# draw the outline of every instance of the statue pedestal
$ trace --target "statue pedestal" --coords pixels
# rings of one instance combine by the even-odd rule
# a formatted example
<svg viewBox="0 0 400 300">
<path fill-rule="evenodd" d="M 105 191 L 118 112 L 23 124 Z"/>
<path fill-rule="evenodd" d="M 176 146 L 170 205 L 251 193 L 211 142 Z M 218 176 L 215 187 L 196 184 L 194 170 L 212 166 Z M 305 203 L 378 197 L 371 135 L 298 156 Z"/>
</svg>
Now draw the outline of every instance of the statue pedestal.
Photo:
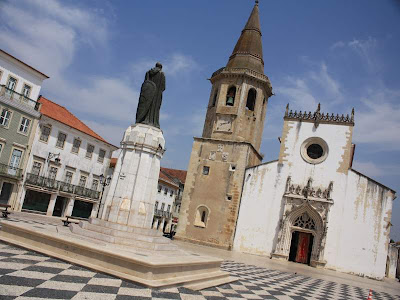
<svg viewBox="0 0 400 300">
<path fill-rule="evenodd" d="M 160 161 L 163 155 L 165 146 L 165 140 L 161 130 L 152 126 L 141 124 L 133 124 L 125 132 L 121 145 L 122 147 L 110 185 L 110 188 L 106 200 L 106 209 L 102 218 L 107 221 L 119 224 L 143 228 L 151 229 L 160 168 Z"/>
</svg>

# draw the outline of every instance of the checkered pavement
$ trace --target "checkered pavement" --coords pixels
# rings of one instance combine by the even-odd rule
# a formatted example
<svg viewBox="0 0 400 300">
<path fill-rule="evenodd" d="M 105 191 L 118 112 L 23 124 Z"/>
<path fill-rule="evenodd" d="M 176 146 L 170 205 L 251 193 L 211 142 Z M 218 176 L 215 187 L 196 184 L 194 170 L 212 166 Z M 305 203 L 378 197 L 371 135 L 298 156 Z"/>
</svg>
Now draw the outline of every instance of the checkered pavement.
<svg viewBox="0 0 400 300">
<path fill-rule="evenodd" d="M 305 276 L 247 265 L 230 261 L 224 262 L 223 269 L 240 278 L 235 282 L 199 291 L 194 291 L 184 288 L 151 289 L 101 273 L 97 273 L 84 268 L 31 251 L 0 243 L 0 300 L 15 299 L 19 300 L 48 299 L 93 299 L 97 300 L 154 299 L 179 299 L 186 300 L 215 299 L 316 299 L 367 299 L 368 290 L 342 284 L 312 278 Z M 400 300 L 400 296 L 373 292 L 373 300 L 393 299 Z"/>
</svg>

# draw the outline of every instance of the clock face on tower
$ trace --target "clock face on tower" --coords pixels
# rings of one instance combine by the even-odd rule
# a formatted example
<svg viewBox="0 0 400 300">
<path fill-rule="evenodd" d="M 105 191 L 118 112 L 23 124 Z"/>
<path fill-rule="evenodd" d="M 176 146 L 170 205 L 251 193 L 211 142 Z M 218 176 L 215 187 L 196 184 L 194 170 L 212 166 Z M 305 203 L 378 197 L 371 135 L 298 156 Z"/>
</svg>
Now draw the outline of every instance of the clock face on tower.
<svg viewBox="0 0 400 300">
<path fill-rule="evenodd" d="M 231 116 L 224 115 L 220 115 L 217 120 L 215 128 L 215 131 L 222 132 L 232 132 L 232 120 Z"/>
</svg>

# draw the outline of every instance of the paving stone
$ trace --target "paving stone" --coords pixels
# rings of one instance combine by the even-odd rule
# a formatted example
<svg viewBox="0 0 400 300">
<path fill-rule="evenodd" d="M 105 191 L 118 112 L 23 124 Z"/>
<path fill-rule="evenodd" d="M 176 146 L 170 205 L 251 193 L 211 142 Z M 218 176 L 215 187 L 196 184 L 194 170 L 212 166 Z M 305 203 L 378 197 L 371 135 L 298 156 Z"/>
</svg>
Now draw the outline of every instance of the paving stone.
<svg viewBox="0 0 400 300">
<path fill-rule="evenodd" d="M 223 270 L 228 271 L 240 280 L 232 283 L 197 291 L 193 291 L 182 287 L 176 288 L 152 289 L 102 273 L 97 273 L 82 267 L 74 265 L 33 252 L 13 247 L 0 242 L 0 299 L 34 300 L 49 299 L 125 300 L 176 299 L 187 300 L 268 299 L 291 300 L 334 300 L 338 299 L 365 300 L 368 295 L 369 290 L 349 285 L 326 281 L 292 273 L 272 270 L 230 261 L 225 261 L 222 266 Z M 400 300 L 400 296 L 381 293 L 373 291 L 373 299 L 382 300 Z"/>
</svg>

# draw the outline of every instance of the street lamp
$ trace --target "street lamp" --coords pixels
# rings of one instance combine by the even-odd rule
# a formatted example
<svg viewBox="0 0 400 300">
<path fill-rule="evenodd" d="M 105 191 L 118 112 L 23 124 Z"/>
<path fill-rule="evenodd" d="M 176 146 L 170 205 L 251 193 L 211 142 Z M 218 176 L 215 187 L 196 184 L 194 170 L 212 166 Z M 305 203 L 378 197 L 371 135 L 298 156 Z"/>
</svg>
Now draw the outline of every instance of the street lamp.
<svg viewBox="0 0 400 300">
<path fill-rule="evenodd" d="M 97 214 L 97 218 L 99 218 L 99 214 L 103 204 L 102 201 L 102 199 L 105 187 L 109 185 L 110 184 L 111 176 L 104 177 L 104 176 L 102 173 L 99 177 L 100 181 L 100 183 L 102 186 L 102 190 L 100 198 L 100 203 L 99 208 Z"/>
</svg>

